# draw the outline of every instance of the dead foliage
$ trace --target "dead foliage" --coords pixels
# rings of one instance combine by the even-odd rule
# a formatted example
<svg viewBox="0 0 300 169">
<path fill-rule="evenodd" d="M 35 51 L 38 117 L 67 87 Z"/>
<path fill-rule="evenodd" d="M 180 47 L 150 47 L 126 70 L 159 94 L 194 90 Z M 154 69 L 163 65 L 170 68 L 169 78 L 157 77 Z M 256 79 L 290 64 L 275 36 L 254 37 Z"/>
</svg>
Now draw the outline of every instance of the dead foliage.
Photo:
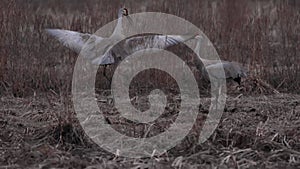
<svg viewBox="0 0 300 169">
<path fill-rule="evenodd" d="M 261 79 L 279 91 L 288 92 L 299 92 L 299 60 L 299 20 L 299 2 L 294 4 L 287 0 L 278 2 L 256 1 L 217 1 L 213 2 L 204 0 L 185 3 L 179 1 L 175 3 L 166 1 L 144 2 L 126 2 L 126 7 L 130 9 L 131 13 L 147 11 L 158 11 L 173 14 L 186 19 L 202 29 L 214 45 L 222 59 L 239 62 L 245 65 L 253 77 Z M 52 90 L 57 93 L 70 93 L 73 68 L 77 58 L 76 54 L 67 49 L 45 33 L 44 28 L 58 28 L 91 33 L 110 21 L 117 18 L 117 10 L 121 5 L 119 1 L 95 1 L 91 0 L 85 1 L 76 0 L 71 3 L 67 1 L 26 1 L 14 0 L 14 1 L 1 1 L 0 26 L 0 31 L 3 36 L 0 40 L 0 88 L 0 94 L 12 94 L 16 96 L 27 96 L 32 95 L 36 92 L 42 92 Z M 102 89 L 106 89 L 107 83 L 104 77 L 99 77 Z M 99 68 L 99 73 L 103 70 Z"/>
<path fill-rule="evenodd" d="M 32 168 L 53 167 L 62 168 L 66 167 L 83 168 L 88 167 L 92 168 L 105 167 L 130 168 L 134 167 L 165 168 L 179 167 L 186 168 L 194 167 L 209 168 L 213 167 L 230 168 L 280 168 L 284 166 L 288 168 L 297 168 L 300 163 L 300 140 L 299 125 L 300 97 L 296 95 L 281 94 L 257 97 L 251 96 L 242 96 L 238 98 L 229 97 L 220 124 L 209 140 L 202 144 L 197 144 L 197 138 L 203 122 L 203 118 L 199 118 L 190 133 L 179 145 L 162 155 L 138 160 L 114 156 L 100 148 L 87 137 L 78 122 L 72 108 L 70 100 L 62 100 L 59 96 L 52 94 L 25 98 L 4 97 L 1 99 L 0 120 L 1 134 L 0 138 L 2 154 L 0 156 L 0 162 L 3 167 L 14 168 Z M 138 125 L 115 117 L 116 113 L 108 112 L 110 106 L 100 101 L 99 105 L 110 119 L 111 126 L 116 130 L 124 134 L 131 134 L 136 137 L 159 132 L 167 126 L 154 127 L 149 131 L 146 126 Z M 209 106 L 210 100 L 205 98 L 198 111 L 205 120 Z M 161 120 L 165 120 L 176 117 L 172 111 L 167 111 Z M 145 105 L 145 100 L 142 96 L 138 98 L 141 106 Z M 178 109 L 170 107 L 165 110 Z M 99 100 L 107 96 L 99 96 Z"/>
</svg>

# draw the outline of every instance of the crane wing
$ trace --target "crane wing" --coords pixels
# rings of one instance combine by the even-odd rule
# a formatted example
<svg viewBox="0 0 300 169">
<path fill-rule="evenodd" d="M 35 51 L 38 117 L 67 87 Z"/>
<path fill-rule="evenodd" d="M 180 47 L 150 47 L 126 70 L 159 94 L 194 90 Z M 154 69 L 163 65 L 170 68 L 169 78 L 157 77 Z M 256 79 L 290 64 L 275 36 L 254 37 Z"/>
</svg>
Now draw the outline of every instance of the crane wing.
<svg viewBox="0 0 300 169">
<path fill-rule="evenodd" d="M 46 29 L 46 32 L 57 39 L 60 43 L 78 53 L 80 52 L 82 48 L 92 35 L 89 34 L 76 32 L 67 30 L 57 29 Z M 103 38 L 99 37 L 98 36 L 99 40 Z"/>
<path fill-rule="evenodd" d="M 85 33 L 81 33 L 73 31 L 58 29 L 46 29 L 46 32 L 57 39 L 58 41 L 68 48 L 69 48 L 77 53 L 80 53 L 81 51 L 85 58 L 92 60 L 92 64 L 103 65 L 110 64 L 114 63 L 114 59 L 110 51 L 106 52 L 103 56 L 97 56 L 97 51 L 96 53 L 95 48 L 96 44 L 100 42 L 103 38 L 98 36 Z"/>
<path fill-rule="evenodd" d="M 142 35 L 140 36 L 132 37 L 126 40 L 125 44 L 126 46 L 125 48 L 127 49 L 128 53 L 133 53 L 140 50 L 144 49 L 155 48 L 164 49 L 171 46 L 176 45 L 183 42 L 187 41 L 195 37 L 197 35 Z"/>
<path fill-rule="evenodd" d="M 83 56 L 88 59 L 92 61 L 93 64 L 101 65 L 105 65 L 115 63 L 115 60 L 112 54 L 113 52 L 116 56 L 120 56 L 122 57 L 127 56 L 135 52 L 143 49 L 154 48 L 164 49 L 171 46 L 187 41 L 195 37 L 197 35 L 144 35 L 128 38 L 125 42 L 124 46 L 117 45 L 106 51 L 103 55 L 99 56 L 96 48 L 99 43 L 104 39 L 98 36 L 85 33 L 81 33 L 73 31 L 58 29 L 46 29 L 47 33 L 53 36 L 61 43 L 65 46 L 78 53 L 82 52 Z"/>
</svg>

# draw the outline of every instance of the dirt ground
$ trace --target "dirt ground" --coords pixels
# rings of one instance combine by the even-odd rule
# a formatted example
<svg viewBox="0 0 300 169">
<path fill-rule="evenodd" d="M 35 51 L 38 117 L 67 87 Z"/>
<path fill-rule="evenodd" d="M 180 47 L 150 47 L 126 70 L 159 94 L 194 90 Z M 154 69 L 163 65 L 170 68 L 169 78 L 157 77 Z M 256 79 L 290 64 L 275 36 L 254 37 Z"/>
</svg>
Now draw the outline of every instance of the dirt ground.
<svg viewBox="0 0 300 169">
<path fill-rule="evenodd" d="M 0 101 L 0 150 L 0 168 L 118 168 L 300 168 L 300 95 L 284 94 L 279 94 L 255 96 L 246 96 L 236 97 L 237 95 L 228 97 L 225 109 L 221 121 L 213 135 L 204 143 L 197 146 L 190 135 L 177 146 L 159 157 L 155 156 L 151 158 L 137 159 L 118 157 L 101 149 L 86 136 L 77 121 L 70 100 L 53 93 L 48 93 L 25 98 L 2 97 Z M 200 113 L 207 114 L 209 104 L 204 102 L 199 109 Z M 112 126 L 115 123 L 110 118 Z"/>
</svg>

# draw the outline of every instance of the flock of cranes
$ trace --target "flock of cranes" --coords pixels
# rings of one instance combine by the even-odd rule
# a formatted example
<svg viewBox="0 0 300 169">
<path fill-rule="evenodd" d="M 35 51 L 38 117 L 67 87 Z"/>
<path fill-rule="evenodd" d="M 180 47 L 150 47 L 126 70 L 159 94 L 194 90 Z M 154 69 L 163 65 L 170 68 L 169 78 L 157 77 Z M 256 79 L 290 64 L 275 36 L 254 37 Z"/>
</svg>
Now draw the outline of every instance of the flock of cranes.
<svg viewBox="0 0 300 169">
<path fill-rule="evenodd" d="M 118 63 L 123 58 L 135 52 L 143 49 L 154 48 L 164 49 L 171 46 L 193 39 L 197 40 L 197 44 L 195 50 L 200 55 L 200 47 L 202 36 L 200 35 L 143 35 L 127 38 L 123 46 L 121 47 L 115 47 L 116 43 L 125 38 L 122 32 L 122 21 L 125 16 L 129 21 L 130 24 L 132 21 L 128 14 L 128 10 L 125 8 L 120 8 L 118 14 L 118 19 L 117 24 L 111 36 L 107 38 L 102 37 L 95 35 L 85 33 L 81 33 L 67 30 L 57 29 L 46 29 L 47 33 L 53 36 L 61 43 L 65 46 L 78 53 L 83 52 L 83 56 L 92 63 L 98 65 L 104 66 L 103 75 L 109 80 L 105 72 L 106 66 L 109 65 Z M 207 75 L 208 70 L 223 68 L 225 75 L 215 74 L 215 78 L 221 78 L 232 79 L 240 85 L 241 83 L 241 78 L 245 78 L 247 75 L 247 70 L 238 63 L 234 62 L 215 60 L 209 60 L 199 57 L 203 63 L 204 67 L 202 73 Z M 129 45 L 134 42 L 145 38 L 148 40 L 143 44 L 137 44 L 133 46 Z"/>
</svg>

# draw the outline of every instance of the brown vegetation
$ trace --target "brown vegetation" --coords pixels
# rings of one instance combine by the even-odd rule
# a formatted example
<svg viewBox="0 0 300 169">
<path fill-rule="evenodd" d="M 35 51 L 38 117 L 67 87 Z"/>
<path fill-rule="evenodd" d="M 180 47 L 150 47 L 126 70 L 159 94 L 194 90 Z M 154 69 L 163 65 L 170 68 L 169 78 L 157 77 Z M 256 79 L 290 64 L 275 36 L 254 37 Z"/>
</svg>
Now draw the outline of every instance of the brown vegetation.
<svg viewBox="0 0 300 169">
<path fill-rule="evenodd" d="M 33 0 L 2 0 L 0 8 L 0 91 L 0 168 L 103 168 L 216 168 L 299 168 L 300 162 L 300 116 L 299 95 L 277 93 L 279 92 L 300 93 L 300 53 L 300 3 L 294 0 L 274 1 L 259 1 L 233 0 L 211 1 L 207 0 L 195 1 L 178 0 L 174 2 L 165 0 L 151 1 L 126 1 L 126 6 L 131 13 L 149 11 L 170 13 L 186 19 L 202 29 L 215 46 L 222 59 L 236 61 L 249 66 L 251 76 L 243 82 L 244 87 L 239 91 L 229 90 L 237 95 L 241 93 L 248 96 L 229 97 L 220 124 L 210 139 L 202 145 L 195 144 L 195 134 L 202 121 L 194 125 L 196 132 L 192 132 L 177 146 L 160 157 L 147 158 L 138 160 L 118 157 L 101 149 L 86 136 L 76 118 L 70 97 L 73 67 L 78 57 L 75 53 L 64 47 L 44 32 L 44 28 L 58 28 L 93 33 L 100 27 L 117 18 L 117 10 L 123 1 L 111 0 L 50 0 L 45 1 Z M 109 90 L 103 90 L 108 83 L 101 75 L 99 70 L 97 83 L 104 87 L 97 91 L 99 106 L 105 110 L 106 120 L 119 132 L 126 130 L 123 134 L 129 134 L 146 136 L 145 130 L 139 126 L 115 116 L 117 113 L 114 108 L 107 105 L 106 100 Z M 169 82 L 170 90 L 176 87 L 173 79 L 162 72 L 146 72 L 137 76 L 142 82 L 155 79 L 162 83 Z M 133 104 L 140 101 L 142 106 L 137 108 L 144 110 L 148 109 L 147 92 L 135 80 L 130 87 L 132 91 L 130 98 L 139 98 Z M 204 101 L 199 108 L 199 113 L 205 117 L 209 110 L 210 99 Z M 166 109 L 166 119 L 176 118 L 176 103 Z M 156 126 L 154 133 L 161 132 L 165 127 Z M 172 94 L 179 94 L 174 91 L 166 90 Z M 196 70 L 194 75 L 200 75 Z M 155 82 L 151 87 L 157 87 Z M 202 90 L 209 90 L 203 86 Z M 171 101 L 174 97 L 167 97 Z M 275 94 L 266 96 L 263 94 Z"/>
<path fill-rule="evenodd" d="M 94 168 L 132 168 L 136 167 L 155 168 L 170 168 L 174 167 L 193 168 L 211 168 L 215 167 L 226 168 L 299 168 L 300 162 L 300 147 L 299 118 L 300 112 L 299 95 L 280 94 L 271 96 L 234 98 L 229 98 L 221 121 L 216 130 L 209 140 L 200 145 L 195 144 L 195 132 L 191 132 L 180 144 L 160 157 L 136 159 L 117 157 L 101 149 L 86 136 L 75 118 L 72 108 L 68 104 L 70 100 L 54 94 L 49 94 L 24 98 L 2 97 L 0 101 L 0 126 L 1 130 L 0 137 L 0 165 L 4 168 L 83 168 L 87 167 Z M 109 112 L 111 126 L 116 130 L 126 135 L 134 131 L 135 136 L 147 135 L 149 130 L 124 120 L 118 121 L 114 112 Z M 199 108 L 199 113 L 205 116 L 208 111 L 208 100 Z M 105 104 L 101 103 L 102 108 L 109 110 Z M 167 114 L 167 118 L 172 117 L 177 114 Z M 155 132 L 163 128 L 157 128 Z"/>
<path fill-rule="evenodd" d="M 299 69 L 300 23 L 299 3 L 290 1 L 235 1 L 192 1 L 187 3 L 183 1 L 172 2 L 166 1 L 145 2 L 139 1 L 125 3 L 131 13 L 147 11 L 158 11 L 177 15 L 199 26 L 213 43 L 222 59 L 237 61 L 249 66 L 251 75 L 265 81 L 281 91 L 290 92 L 299 92 L 300 82 Z M 0 92 L 18 96 L 31 95 L 36 91 L 47 91 L 52 90 L 59 93 L 70 93 L 70 88 L 72 71 L 76 60 L 76 54 L 63 47 L 56 41 L 45 34 L 44 28 L 57 28 L 68 29 L 76 31 L 93 33 L 101 26 L 117 18 L 117 10 L 122 4 L 118 1 L 67 1 L 60 1 L 1 1 L 0 30 L 2 36 L 0 40 L 1 49 L 0 54 Z"/>
</svg>

